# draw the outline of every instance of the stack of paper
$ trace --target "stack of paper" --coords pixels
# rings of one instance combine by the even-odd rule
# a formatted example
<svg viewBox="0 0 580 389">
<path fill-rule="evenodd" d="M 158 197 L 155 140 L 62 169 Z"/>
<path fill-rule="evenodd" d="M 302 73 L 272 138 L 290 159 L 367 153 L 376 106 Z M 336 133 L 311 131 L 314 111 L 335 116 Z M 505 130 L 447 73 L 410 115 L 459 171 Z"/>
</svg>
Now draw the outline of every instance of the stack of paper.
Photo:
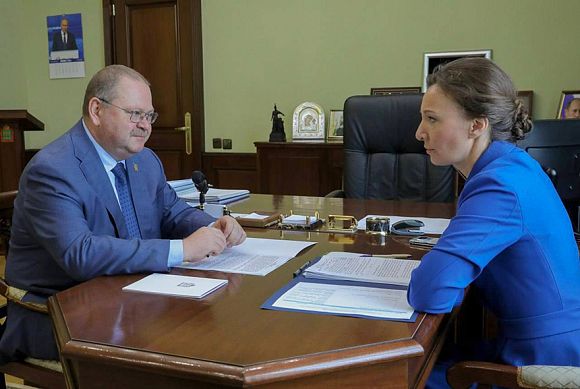
<svg viewBox="0 0 580 389">
<path fill-rule="evenodd" d="M 290 285 L 284 288 L 263 304 L 261 308 L 279 310 L 355 317 L 407 321 L 415 321 L 416 315 L 413 309 L 407 302 L 405 290 L 398 290 L 379 287 L 370 287 L 351 285 L 330 284 L 310 282 L 299 282 L 293 281 Z"/>
<path fill-rule="evenodd" d="M 226 204 L 248 197 L 250 193 L 248 190 L 242 189 L 222 189 L 210 188 L 205 195 L 205 201 L 208 203 Z M 168 183 L 176 192 L 179 197 L 189 202 L 194 203 L 194 205 L 199 203 L 199 192 L 195 187 L 191 179 L 168 181 Z"/>
<path fill-rule="evenodd" d="M 367 255 L 357 253 L 339 252 L 332 252 L 325 255 L 318 261 L 304 270 L 302 274 L 307 278 L 325 279 L 332 280 L 342 280 L 408 286 L 410 281 L 411 272 L 420 264 L 420 261 L 389 258 L 374 257 Z"/>
<path fill-rule="evenodd" d="M 123 288 L 123 290 L 150 293 L 197 298 L 202 298 L 219 288 L 229 283 L 224 279 L 219 279 L 205 278 L 154 273 L 142 279 Z"/>
<path fill-rule="evenodd" d="M 407 292 L 405 288 L 409 285 L 411 271 L 419 265 L 419 261 L 377 257 L 363 254 L 343 252 L 330 252 L 312 264 L 307 263 L 295 273 L 296 277 L 263 304 L 261 308 L 277 310 L 391 320 L 414 321 L 417 315 L 407 301 Z"/>
<path fill-rule="evenodd" d="M 308 220 L 309 225 L 312 225 L 318 222 L 318 220 L 315 216 L 299 215 L 292 215 L 285 217 L 282 222 L 283 224 L 290 225 L 295 225 L 297 226 L 302 225 L 306 226 Z"/>
</svg>

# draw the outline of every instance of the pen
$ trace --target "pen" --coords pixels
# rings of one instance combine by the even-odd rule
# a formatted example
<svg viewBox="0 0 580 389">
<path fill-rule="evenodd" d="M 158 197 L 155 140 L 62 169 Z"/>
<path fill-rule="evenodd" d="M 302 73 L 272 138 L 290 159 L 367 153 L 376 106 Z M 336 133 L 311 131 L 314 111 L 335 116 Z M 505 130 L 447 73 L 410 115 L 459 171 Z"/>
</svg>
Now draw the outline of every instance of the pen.
<svg viewBox="0 0 580 389">
<path fill-rule="evenodd" d="M 293 277 L 297 277 L 298 276 L 309 266 L 310 266 L 311 262 L 309 261 L 305 262 L 300 268 L 293 273 Z"/>
<path fill-rule="evenodd" d="M 366 254 L 361 256 L 366 257 L 377 257 L 386 258 L 403 259 L 407 259 L 412 257 L 412 255 L 410 254 L 386 254 L 382 255 L 378 254 Z"/>
</svg>

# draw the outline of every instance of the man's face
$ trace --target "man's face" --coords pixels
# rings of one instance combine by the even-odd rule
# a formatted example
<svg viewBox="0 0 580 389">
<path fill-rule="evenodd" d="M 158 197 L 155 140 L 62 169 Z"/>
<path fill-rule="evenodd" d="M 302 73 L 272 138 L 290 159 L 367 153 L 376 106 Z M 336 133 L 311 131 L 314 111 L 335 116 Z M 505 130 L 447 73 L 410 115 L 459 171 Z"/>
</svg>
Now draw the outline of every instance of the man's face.
<svg viewBox="0 0 580 389">
<path fill-rule="evenodd" d="M 60 25 L 61 27 L 62 32 L 66 33 L 68 29 L 68 21 L 66 20 L 62 20 Z"/>
<path fill-rule="evenodd" d="M 118 107 L 100 101 L 99 110 L 100 124 L 93 135 L 99 144 L 118 161 L 126 159 L 142 151 L 146 142 L 151 134 L 152 126 L 146 119 L 140 120 L 137 124 L 130 121 L 131 115 L 123 110 L 147 113 L 153 111 L 151 89 L 142 81 L 124 77 L 117 86 L 118 95 L 110 102 Z"/>
<path fill-rule="evenodd" d="M 568 119 L 580 119 L 580 99 L 576 99 L 574 100 L 573 100 L 565 111 L 565 118 Z"/>
</svg>

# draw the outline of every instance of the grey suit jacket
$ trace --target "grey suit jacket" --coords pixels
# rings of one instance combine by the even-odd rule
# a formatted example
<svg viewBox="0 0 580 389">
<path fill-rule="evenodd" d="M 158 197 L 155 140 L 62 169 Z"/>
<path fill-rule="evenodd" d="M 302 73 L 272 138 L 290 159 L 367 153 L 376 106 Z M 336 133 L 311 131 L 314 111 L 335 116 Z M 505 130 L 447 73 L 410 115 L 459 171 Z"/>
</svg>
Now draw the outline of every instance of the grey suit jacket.
<svg viewBox="0 0 580 389">
<path fill-rule="evenodd" d="M 153 152 L 147 148 L 126 161 L 130 187 L 142 238 L 129 240 L 124 218 L 106 172 L 95 149 L 79 121 L 72 129 L 37 153 L 23 171 L 15 204 L 9 254 L 6 269 L 6 279 L 9 284 L 28 291 L 27 300 L 45 302 L 48 296 L 98 276 L 142 272 L 166 272 L 169 248 L 169 239 L 180 239 L 215 220 L 207 214 L 191 207 L 177 197 L 173 189 L 167 184 L 161 162 Z M 19 358 L 25 355 L 42 358 L 58 358 L 48 318 L 10 304 L 5 333 L 0 340 L 0 352 L 5 358 Z"/>
</svg>

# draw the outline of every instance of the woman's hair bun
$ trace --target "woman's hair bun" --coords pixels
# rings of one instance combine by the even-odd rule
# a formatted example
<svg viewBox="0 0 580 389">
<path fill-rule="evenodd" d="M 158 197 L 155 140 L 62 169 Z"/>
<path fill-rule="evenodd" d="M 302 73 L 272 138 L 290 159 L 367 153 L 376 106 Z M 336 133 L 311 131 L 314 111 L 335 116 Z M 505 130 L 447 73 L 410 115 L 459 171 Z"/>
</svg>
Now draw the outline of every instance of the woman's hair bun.
<svg viewBox="0 0 580 389">
<path fill-rule="evenodd" d="M 520 140 L 524 138 L 528 132 L 532 129 L 532 122 L 527 110 L 523 103 L 520 99 L 516 99 L 515 104 L 514 123 L 511 131 L 512 133 L 512 138 L 516 140 Z"/>
</svg>

